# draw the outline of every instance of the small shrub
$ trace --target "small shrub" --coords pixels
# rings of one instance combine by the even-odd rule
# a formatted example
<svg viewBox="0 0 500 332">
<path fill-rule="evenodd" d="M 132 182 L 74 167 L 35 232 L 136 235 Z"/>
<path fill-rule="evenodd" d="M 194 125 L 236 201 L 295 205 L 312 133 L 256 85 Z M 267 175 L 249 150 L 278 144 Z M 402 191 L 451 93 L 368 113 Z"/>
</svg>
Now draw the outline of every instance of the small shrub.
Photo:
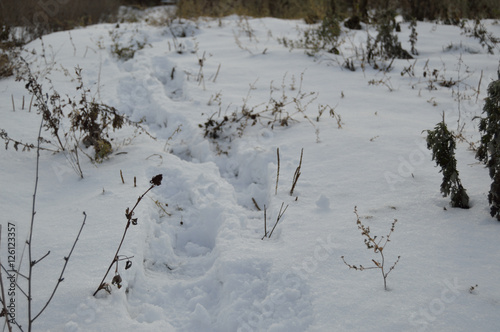
<svg viewBox="0 0 500 332">
<path fill-rule="evenodd" d="M 295 122 L 299 122 L 298 117 L 307 119 L 315 127 L 313 120 L 306 114 L 307 109 L 317 98 L 316 92 L 302 92 L 302 75 L 300 85 L 295 95 L 291 97 L 286 94 L 286 85 L 283 80 L 281 94 L 276 98 L 275 93 L 278 89 L 274 88 L 271 82 L 271 88 L 270 97 L 267 103 L 249 107 L 248 102 L 251 91 L 255 88 L 252 84 L 242 106 L 230 114 L 221 115 L 220 103 L 219 99 L 219 110 L 211 115 L 205 123 L 199 125 L 204 131 L 204 136 L 214 140 L 225 140 L 230 141 L 237 137 L 242 137 L 247 128 L 258 124 L 273 129 L 277 126 L 282 127 L 286 127 Z M 340 115 L 336 113 L 334 109 L 327 105 L 319 105 L 316 120 L 317 122 L 326 110 L 331 117 L 336 120 L 338 128 L 342 128 L 342 121 Z"/>
<path fill-rule="evenodd" d="M 306 54 L 313 56 L 322 51 L 327 51 L 328 53 L 339 54 L 338 46 L 339 42 L 338 41 L 341 31 L 338 20 L 332 16 L 326 16 L 317 27 L 308 29 L 303 32 L 303 37 L 295 41 L 284 38 L 278 40 L 278 42 L 291 49 L 305 49 Z"/>
<path fill-rule="evenodd" d="M 454 136 L 448 129 L 444 120 L 444 114 L 443 117 L 443 121 L 437 124 L 434 130 L 435 131 L 427 130 L 427 148 L 433 151 L 432 160 L 435 160 L 437 165 L 441 167 L 440 173 L 441 171 L 443 174 L 443 181 L 441 185 L 441 192 L 444 198 L 451 194 L 451 203 L 452 207 L 459 207 L 465 209 L 469 209 L 469 198 L 459 179 L 459 173 L 457 169 L 457 162 L 455 158 L 455 149 L 456 145 Z"/>
<path fill-rule="evenodd" d="M 94 162 L 101 163 L 113 150 L 109 133 L 119 129 L 126 125 L 134 126 L 139 133 L 144 133 L 153 138 L 142 126 L 140 122 L 134 122 L 118 112 L 116 108 L 99 102 L 90 97 L 90 90 L 84 86 L 81 74 L 81 68 L 77 67 L 75 71 L 77 84 L 76 89 L 80 96 L 74 97 L 62 97 L 52 85 L 48 93 L 44 91 L 38 77 L 33 74 L 25 62 L 26 68 L 20 72 L 26 76 L 17 78 L 26 82 L 25 87 L 32 96 L 34 101 L 33 105 L 41 115 L 43 119 L 43 128 L 48 131 L 55 143 L 43 137 L 41 143 L 53 145 L 53 148 L 40 147 L 41 150 L 47 150 L 65 153 L 69 161 L 79 176 L 83 178 L 83 173 L 80 168 L 78 150 L 80 150 Z M 0 139 L 4 139 L 7 149 L 10 143 L 17 151 L 20 146 L 24 152 L 35 148 L 33 143 L 24 143 L 9 136 L 5 130 L 0 128 Z M 82 146 L 86 148 L 94 147 L 94 156 L 87 155 Z M 65 126 L 67 119 L 69 120 L 69 129 Z"/>
<path fill-rule="evenodd" d="M 368 267 L 364 267 L 362 264 L 358 266 L 349 264 L 345 261 L 344 256 L 341 257 L 345 265 L 346 265 L 351 269 L 362 271 L 372 269 L 380 269 L 383 279 L 384 285 L 384 289 L 387 290 L 387 283 L 386 281 L 388 276 L 399 262 L 400 256 L 398 256 L 397 260 L 387 269 L 384 253 L 384 249 L 388 242 L 390 242 L 390 235 L 394 232 L 397 219 L 394 219 L 389 232 L 385 237 L 383 235 L 378 241 L 376 236 L 372 236 L 370 233 L 370 228 L 364 225 L 361 221 L 357 211 L 357 206 L 353 209 L 357 219 L 356 222 L 359 230 L 361 230 L 361 235 L 365 237 L 364 242 L 368 249 L 373 251 L 380 256 L 380 260 L 372 259 L 372 261 L 375 266 Z"/>
<path fill-rule="evenodd" d="M 484 117 L 480 118 L 479 129 L 481 136 L 480 145 L 476 154 L 477 159 L 485 163 L 489 170 L 490 177 L 493 181 L 491 185 L 488 197 L 490 208 L 490 213 L 492 217 L 496 217 L 500 222 L 500 71 L 499 78 L 491 83 L 488 88 L 488 96 L 485 100 L 485 104 L 483 108 Z"/>
<path fill-rule="evenodd" d="M 132 35 L 128 41 L 124 43 L 122 40 L 125 33 L 125 31 L 119 31 L 120 26 L 117 24 L 115 29 L 109 32 L 112 42 L 111 49 L 111 53 L 118 59 L 124 61 L 130 60 L 134 57 L 136 52 L 143 49 L 147 44 L 147 39 L 145 36 L 141 42 L 136 35 L 138 33 L 137 31 Z"/>
</svg>

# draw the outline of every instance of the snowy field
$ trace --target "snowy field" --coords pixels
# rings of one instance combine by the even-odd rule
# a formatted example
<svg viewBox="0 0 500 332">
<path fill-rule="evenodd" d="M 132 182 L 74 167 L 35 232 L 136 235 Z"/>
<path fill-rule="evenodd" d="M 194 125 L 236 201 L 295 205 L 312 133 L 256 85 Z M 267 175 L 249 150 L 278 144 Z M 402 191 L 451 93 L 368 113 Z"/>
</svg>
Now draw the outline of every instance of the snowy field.
<svg viewBox="0 0 500 332">
<path fill-rule="evenodd" d="M 366 30 L 342 32 L 341 55 L 321 53 L 311 58 L 301 49 L 290 50 L 277 41 L 283 38 L 296 41 L 307 27 L 302 21 L 229 17 L 220 20 L 174 21 L 169 27 L 149 24 L 160 19 L 153 14 L 134 23 L 102 24 L 48 35 L 27 45 L 23 55 L 48 92 L 50 84 L 63 96 L 78 96 L 75 67 L 82 68 L 83 81 L 93 97 L 137 121 L 142 120 L 156 141 L 128 126 L 111 134 L 114 151 L 107 160 L 94 166 L 82 153 L 80 160 L 84 178 L 80 179 L 63 154 L 41 151 L 33 246 L 35 260 L 50 252 L 33 270 L 33 307 L 36 312 L 42 308 L 51 293 L 86 212 L 86 223 L 56 294 L 46 311 L 34 323 L 34 331 L 500 331 L 500 224 L 490 216 L 487 196 L 491 182 L 486 168 L 476 160 L 469 143 L 479 141 L 476 116 L 481 115 L 488 84 L 497 78 L 500 49 L 489 55 L 476 39 L 466 36 L 459 27 L 418 22 L 418 53 L 414 60 L 395 60 L 387 73 L 360 63 L 358 52 L 366 41 Z M 17 265 L 28 234 L 35 177 L 36 152 L 16 152 L 12 146 L 0 150 L 0 203 L 2 231 L 1 260 L 7 260 L 6 231 L 8 222 L 16 225 Z M 456 151 L 461 180 L 470 198 L 471 209 L 453 209 L 439 191 L 442 177 L 425 145 L 426 132 L 442 120 L 443 111 L 449 128 L 463 134 Z M 35 143 L 41 118 L 34 107 L 28 112 L 31 97 L 21 81 L 10 78 L 0 81 L 0 126 L 14 139 Z M 120 254 L 130 258 L 133 266 L 125 271 L 125 261 L 119 264 L 123 287 L 93 295 L 114 256 L 127 222 L 124 213 L 149 186 L 149 179 L 162 173 L 163 184 L 151 190 L 134 211 L 139 223 L 129 229 Z M 372 266 L 378 255 L 367 249 L 356 223 L 355 205 L 361 221 L 378 237 L 387 235 L 395 218 L 398 222 L 385 249 L 386 269 L 401 257 L 387 279 L 387 292 L 379 270 L 354 271 L 343 263 L 341 256 L 350 264 Z M 208 118 L 219 121 L 243 111 L 263 112 L 268 107 L 270 111 L 241 127 L 226 125 L 216 140 L 204 134 Z M 116 45 L 136 47 L 143 46 L 130 60 L 119 60 L 113 50 Z M 18 290 L 16 297 L 16 319 L 26 328 L 26 300 Z M 409 50 L 409 24 L 404 22 L 398 36 L 405 49 Z M 289 116 L 287 126 L 269 116 L 275 107 Z M 487 30 L 500 37 L 499 22 L 483 21 Z M 344 59 L 354 59 L 356 72 L 343 67 Z M 290 193 L 303 148 L 300 176 Z M 265 219 L 268 235 L 281 215 L 272 235 L 264 238 Z M 414 75 L 401 73 L 411 67 Z M 111 282 L 115 268 L 105 281 Z M 279 147 L 279 180 L 277 184 Z"/>
</svg>

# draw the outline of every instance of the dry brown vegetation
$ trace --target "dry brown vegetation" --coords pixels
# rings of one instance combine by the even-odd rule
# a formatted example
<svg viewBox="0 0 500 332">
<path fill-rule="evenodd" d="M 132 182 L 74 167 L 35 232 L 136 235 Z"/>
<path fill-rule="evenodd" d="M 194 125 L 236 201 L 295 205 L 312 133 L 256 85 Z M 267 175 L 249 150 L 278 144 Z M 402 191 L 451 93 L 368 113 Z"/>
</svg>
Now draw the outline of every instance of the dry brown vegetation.
<svg viewBox="0 0 500 332">
<path fill-rule="evenodd" d="M 381 12 L 402 13 L 407 19 L 434 20 L 438 19 L 450 24 L 458 24 L 462 18 L 470 18 L 479 19 L 500 17 L 500 8 L 497 0 L 306 0 L 178 0 L 177 16 L 187 18 L 196 18 L 202 16 L 221 17 L 233 14 L 256 17 L 301 18 L 310 23 L 316 23 L 328 18 L 344 19 L 349 17 L 351 22 L 376 21 L 377 17 L 373 13 Z M 51 32 L 72 29 L 76 27 L 107 21 L 115 21 L 119 5 L 130 5 L 141 7 L 161 4 L 159 0 L 27 0 L 5 1 L 1 0 L 0 5 L 0 77 L 12 75 L 11 59 L 15 57 L 11 49 Z M 16 38 L 12 38 L 13 27 L 23 27 L 23 34 L 16 30 Z"/>
<path fill-rule="evenodd" d="M 462 18 L 500 18 L 500 11 L 497 0 L 361 0 L 227 0 L 178 0 L 179 16 L 186 17 L 193 17 L 206 16 L 219 17 L 233 14 L 246 15 L 256 17 L 270 16 L 282 18 L 304 18 L 311 21 L 322 19 L 327 15 L 332 14 L 341 18 L 355 15 L 365 19 L 369 10 L 386 9 L 398 10 L 409 18 L 413 17 L 419 20 L 430 19 L 440 19 L 453 21 Z"/>
<path fill-rule="evenodd" d="M 26 28 L 36 37 L 44 33 L 54 31 L 70 29 L 80 25 L 86 25 L 99 22 L 107 19 L 115 14 L 121 0 L 88 0 L 84 1 L 52 0 L 43 1 L 37 0 L 18 0 L 16 1 L 4 1 L 0 2 L 0 25 L 11 26 L 22 26 Z"/>
</svg>

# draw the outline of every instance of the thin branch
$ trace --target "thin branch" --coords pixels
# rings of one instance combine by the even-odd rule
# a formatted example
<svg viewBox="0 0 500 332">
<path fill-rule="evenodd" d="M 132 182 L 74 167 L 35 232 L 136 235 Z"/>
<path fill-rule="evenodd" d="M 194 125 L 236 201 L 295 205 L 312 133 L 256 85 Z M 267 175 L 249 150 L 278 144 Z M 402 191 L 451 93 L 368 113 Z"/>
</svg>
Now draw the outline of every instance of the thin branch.
<svg viewBox="0 0 500 332">
<path fill-rule="evenodd" d="M 480 94 L 481 86 L 481 84 L 483 76 L 483 70 L 481 70 L 481 74 L 478 85 L 476 97 L 476 103 L 478 102 L 478 98 Z"/>
<path fill-rule="evenodd" d="M 365 267 L 361 265 L 359 267 L 355 265 L 351 265 L 346 262 L 344 256 L 341 256 L 341 258 L 345 264 L 346 265 L 351 269 L 363 271 L 364 270 L 375 269 L 380 267 L 375 266 L 371 267 Z"/>
<path fill-rule="evenodd" d="M 32 262 L 31 263 L 32 266 L 36 265 L 38 263 L 48 256 L 50 253 L 50 249 L 46 254 L 39 259 Z"/>
<path fill-rule="evenodd" d="M 259 207 L 257 202 L 256 202 L 255 198 L 252 197 L 252 200 L 254 204 L 258 211 L 261 211 L 260 207 Z"/>
<path fill-rule="evenodd" d="M 32 242 L 34 222 L 36 211 L 35 212 L 36 202 L 36 197 L 38 185 L 39 173 L 40 150 L 41 134 L 42 129 L 44 121 L 43 116 L 41 119 L 37 142 L 37 148 L 36 152 L 37 156 L 36 159 L 36 167 L 35 186 L 33 195 L 32 210 L 28 242 L 28 259 L 30 263 L 29 265 L 28 280 L 28 331 L 31 331 L 32 325 L 32 283 L 33 273 L 32 254 Z"/>
<path fill-rule="evenodd" d="M 27 280 L 28 277 L 16 270 L 12 270 L 14 273 L 15 271 L 16 276 L 20 276 L 21 276 Z M 1 264 L 1 268 L 7 273 L 9 273 L 7 269 L 2 265 Z M 16 278 L 17 281 L 17 277 Z"/>
<path fill-rule="evenodd" d="M 51 295 L 44 306 L 39 312 L 32 320 L 31 322 L 35 321 L 43 312 L 47 307 L 51 301 L 55 294 L 57 290 L 60 283 L 64 280 L 63 275 L 65 271 L 67 265 L 74 249 L 82 231 L 86 221 L 87 216 L 85 212 L 83 212 L 84 218 L 80 229 L 69 253 L 68 256 L 64 257 L 65 262 L 61 271 L 60 275 Z"/>
<path fill-rule="evenodd" d="M 275 195 L 277 195 L 278 187 L 279 178 L 280 168 L 280 163 L 279 146 L 277 149 L 277 175 L 276 180 Z"/>
<path fill-rule="evenodd" d="M 292 196 L 296 185 L 299 178 L 301 174 L 301 167 L 303 155 L 303 147 L 301 150 L 301 154 L 300 158 L 299 165 L 296 170 L 294 175 L 293 180 L 292 187 L 290 191 L 290 196 Z"/>
<path fill-rule="evenodd" d="M 216 72 L 214 79 L 213 78 L 213 83 L 215 83 L 219 73 L 221 67 L 221 63 L 220 63 Z"/>
<path fill-rule="evenodd" d="M 262 241 L 267 235 L 267 209 L 265 205 L 264 206 L 264 232 L 265 230 L 264 235 L 261 239 Z"/>
<path fill-rule="evenodd" d="M 269 239 L 271 237 L 273 232 L 281 218 L 285 212 L 289 205 L 286 206 L 284 210 L 283 209 L 284 202 L 283 202 L 280 208 L 276 222 L 269 235 Z"/>
</svg>

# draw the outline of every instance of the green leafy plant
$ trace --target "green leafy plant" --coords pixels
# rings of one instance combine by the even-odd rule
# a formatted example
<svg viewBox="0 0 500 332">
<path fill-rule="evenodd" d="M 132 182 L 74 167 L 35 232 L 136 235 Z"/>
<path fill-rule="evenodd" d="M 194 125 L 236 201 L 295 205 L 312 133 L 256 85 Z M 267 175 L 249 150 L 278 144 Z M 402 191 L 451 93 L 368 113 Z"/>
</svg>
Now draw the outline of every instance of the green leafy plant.
<svg viewBox="0 0 500 332">
<path fill-rule="evenodd" d="M 393 33 L 396 25 L 395 25 L 392 11 L 386 11 L 381 14 L 378 20 L 377 27 L 377 35 L 375 38 L 373 43 L 367 43 L 368 58 L 369 62 L 377 57 L 384 59 L 411 59 L 413 58 L 407 51 L 403 49 L 398 39 L 397 35 Z"/>
<path fill-rule="evenodd" d="M 397 259 L 390 267 L 387 268 L 384 253 L 384 249 L 388 242 L 390 242 L 390 235 L 394 232 L 397 219 L 394 219 L 389 232 L 385 237 L 383 236 L 377 240 L 377 236 L 370 235 L 370 228 L 364 225 L 361 221 L 357 211 L 357 206 L 353 209 L 357 219 L 356 222 L 359 230 L 361 230 L 361 235 L 365 238 L 364 242 L 367 247 L 367 249 L 372 250 L 381 258 L 377 259 L 371 259 L 374 266 L 366 267 L 362 265 L 357 266 L 349 264 L 345 261 L 344 256 L 341 257 L 345 265 L 346 265 L 351 269 L 362 271 L 372 269 L 379 269 L 382 275 L 384 283 L 384 289 L 387 290 L 387 278 L 391 271 L 392 272 L 399 261 L 400 257 L 399 255 Z"/>
<path fill-rule="evenodd" d="M 483 111 L 484 117 L 480 118 L 479 127 L 481 134 L 480 145 L 476 154 L 476 158 L 484 163 L 488 167 L 490 177 L 493 181 L 491 185 L 488 197 L 490 208 L 490 213 L 492 217 L 496 217 L 500 222 L 500 70 L 499 77 L 496 81 L 491 82 L 488 88 L 488 96 L 485 100 Z"/>
<path fill-rule="evenodd" d="M 452 207 L 459 207 L 465 209 L 469 209 L 469 198 L 459 178 L 459 173 L 457 169 L 457 162 L 455 156 L 455 152 L 456 144 L 454 135 L 449 131 L 446 125 L 443 113 L 443 120 L 437 124 L 433 131 L 427 129 L 427 148 L 432 151 L 432 160 L 435 160 L 437 165 L 441 167 L 440 173 L 441 171 L 443 174 L 443 180 L 441 186 L 441 192 L 444 198 L 451 194 L 451 203 Z"/>
<path fill-rule="evenodd" d="M 419 54 L 416 48 L 417 39 L 418 35 L 416 28 L 417 28 L 417 21 L 416 19 L 412 19 L 409 26 L 411 31 L 409 38 L 409 41 L 411 45 L 411 51 L 410 51 L 412 55 L 416 56 Z"/>
</svg>

